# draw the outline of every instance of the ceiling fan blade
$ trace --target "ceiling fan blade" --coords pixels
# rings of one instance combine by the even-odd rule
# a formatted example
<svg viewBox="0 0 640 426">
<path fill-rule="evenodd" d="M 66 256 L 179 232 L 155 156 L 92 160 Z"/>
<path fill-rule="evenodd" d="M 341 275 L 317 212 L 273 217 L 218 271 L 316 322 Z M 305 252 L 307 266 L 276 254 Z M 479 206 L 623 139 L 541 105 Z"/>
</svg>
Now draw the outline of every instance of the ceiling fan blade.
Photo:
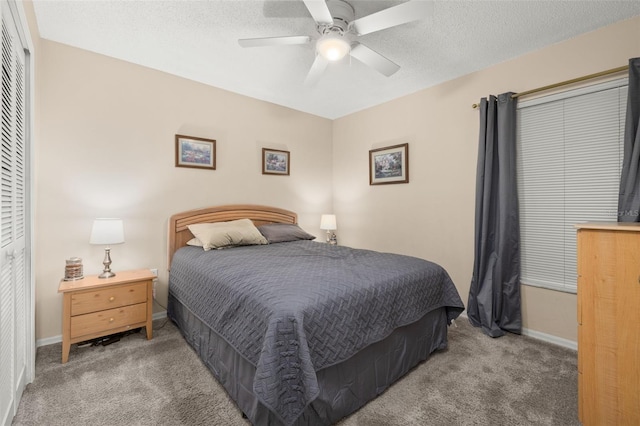
<svg viewBox="0 0 640 426">
<path fill-rule="evenodd" d="M 319 24 L 325 24 L 329 25 L 333 24 L 333 19 L 330 11 L 325 0 L 304 0 L 305 5 L 309 11 L 314 20 Z"/>
<path fill-rule="evenodd" d="M 267 37 L 261 38 L 239 39 L 238 42 L 242 47 L 256 47 L 273 46 L 292 45 L 305 44 L 310 42 L 311 38 L 310 36 L 286 36 L 284 37 Z"/>
<path fill-rule="evenodd" d="M 380 54 L 365 46 L 357 42 L 352 45 L 350 55 L 365 64 L 373 68 L 382 74 L 388 77 L 390 76 L 400 69 L 400 66 L 391 61 Z"/>
<path fill-rule="evenodd" d="M 327 66 L 328 62 L 323 56 L 318 54 L 315 59 L 310 69 L 304 82 L 305 86 L 310 86 L 315 85 L 323 73 Z"/>
<path fill-rule="evenodd" d="M 358 19 L 352 22 L 352 27 L 358 35 L 362 35 L 367 34 L 417 20 L 423 19 L 427 17 L 431 14 L 433 7 L 433 1 L 423 1 L 413 0 L 369 15 Z"/>
</svg>

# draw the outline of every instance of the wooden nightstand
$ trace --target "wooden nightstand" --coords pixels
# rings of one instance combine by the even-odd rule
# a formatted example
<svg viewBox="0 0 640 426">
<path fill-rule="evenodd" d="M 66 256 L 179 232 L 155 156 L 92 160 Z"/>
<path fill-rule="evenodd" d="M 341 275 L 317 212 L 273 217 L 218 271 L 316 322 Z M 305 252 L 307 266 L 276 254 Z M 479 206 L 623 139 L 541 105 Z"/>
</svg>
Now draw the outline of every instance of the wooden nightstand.
<svg viewBox="0 0 640 426">
<path fill-rule="evenodd" d="M 140 327 L 146 327 L 147 339 L 152 339 L 152 316 L 153 282 L 155 275 L 148 269 L 117 272 L 115 277 L 102 279 L 96 275 L 87 276 L 80 280 L 70 281 L 61 280 L 58 292 L 64 293 L 63 312 L 63 328 L 62 363 L 67 363 L 71 344 L 129 330 Z"/>
</svg>

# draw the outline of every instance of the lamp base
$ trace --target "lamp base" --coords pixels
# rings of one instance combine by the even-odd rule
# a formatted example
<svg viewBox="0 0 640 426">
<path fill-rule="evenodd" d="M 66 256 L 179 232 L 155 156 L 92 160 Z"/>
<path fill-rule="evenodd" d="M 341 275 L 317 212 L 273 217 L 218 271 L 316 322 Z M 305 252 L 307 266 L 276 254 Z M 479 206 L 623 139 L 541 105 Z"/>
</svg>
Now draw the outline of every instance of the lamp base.
<svg viewBox="0 0 640 426">
<path fill-rule="evenodd" d="M 327 243 L 331 245 L 337 245 L 337 238 L 335 233 L 333 232 L 329 233 L 329 231 L 327 231 Z"/>
<path fill-rule="evenodd" d="M 110 271 L 104 271 L 102 274 L 98 275 L 98 278 L 110 278 L 116 276 L 116 274 Z"/>
<path fill-rule="evenodd" d="M 98 278 L 110 278 L 115 276 L 116 274 L 110 270 L 110 266 L 112 262 L 110 256 L 110 248 L 105 248 L 105 258 L 103 262 L 104 268 L 103 273 L 98 276 Z"/>
</svg>

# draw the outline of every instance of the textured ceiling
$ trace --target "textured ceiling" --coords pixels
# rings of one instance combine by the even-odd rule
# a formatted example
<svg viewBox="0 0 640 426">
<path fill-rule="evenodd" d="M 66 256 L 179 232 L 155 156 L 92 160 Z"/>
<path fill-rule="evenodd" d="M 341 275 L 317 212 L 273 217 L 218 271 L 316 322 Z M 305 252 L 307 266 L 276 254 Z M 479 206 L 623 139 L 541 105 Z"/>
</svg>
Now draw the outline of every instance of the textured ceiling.
<svg viewBox="0 0 640 426">
<path fill-rule="evenodd" d="M 314 44 L 242 49 L 236 41 L 241 38 L 299 35 L 317 36 L 315 23 L 301 0 L 166 1 L 150 0 L 33 0 L 41 37 L 170 73 L 234 92 L 331 119 L 337 118 L 487 67 L 578 35 L 640 14 L 640 1 L 435 1 L 430 18 L 362 36 L 357 40 L 402 66 L 396 74 L 386 77 L 356 60 L 347 58 L 329 66 L 317 84 L 311 87 L 302 84 L 314 60 Z M 349 0 L 355 10 L 356 18 L 402 3 L 398 1 Z"/>
</svg>

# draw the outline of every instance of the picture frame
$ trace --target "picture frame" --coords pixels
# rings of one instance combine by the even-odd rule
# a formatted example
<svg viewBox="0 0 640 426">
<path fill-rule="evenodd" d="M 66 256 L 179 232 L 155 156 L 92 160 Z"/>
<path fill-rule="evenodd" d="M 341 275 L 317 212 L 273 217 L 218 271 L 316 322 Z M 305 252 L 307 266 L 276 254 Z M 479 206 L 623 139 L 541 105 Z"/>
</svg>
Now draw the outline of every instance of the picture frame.
<svg viewBox="0 0 640 426">
<path fill-rule="evenodd" d="M 216 140 L 175 134 L 175 167 L 183 167 L 216 170 Z"/>
<path fill-rule="evenodd" d="M 277 175 L 290 175 L 290 152 L 288 151 L 278 150 L 266 148 L 262 148 L 262 174 Z"/>
<path fill-rule="evenodd" d="M 409 183 L 409 152 L 408 143 L 401 144 L 375 149 L 369 151 L 369 165 L 370 185 Z"/>
</svg>

